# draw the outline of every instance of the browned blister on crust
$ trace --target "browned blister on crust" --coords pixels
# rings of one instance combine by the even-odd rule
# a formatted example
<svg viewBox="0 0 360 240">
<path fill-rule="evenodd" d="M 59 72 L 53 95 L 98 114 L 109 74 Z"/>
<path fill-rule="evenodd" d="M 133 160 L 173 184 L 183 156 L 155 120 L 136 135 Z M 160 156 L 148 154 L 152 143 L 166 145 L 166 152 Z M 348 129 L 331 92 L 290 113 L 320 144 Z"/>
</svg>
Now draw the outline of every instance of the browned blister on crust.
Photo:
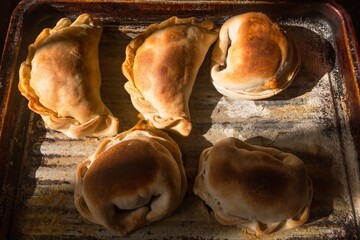
<svg viewBox="0 0 360 240">
<path fill-rule="evenodd" d="M 167 134 L 149 127 L 140 122 L 137 126 L 114 137 L 105 139 L 99 146 L 96 152 L 78 166 L 76 174 L 75 197 L 75 204 L 78 210 L 83 217 L 93 222 L 115 231 L 121 235 L 125 235 L 143 226 L 160 220 L 172 214 L 175 209 L 179 206 L 187 190 L 187 181 L 180 151 L 177 145 Z"/>
<path fill-rule="evenodd" d="M 102 31 L 101 23 L 94 21 L 90 14 L 81 14 L 73 23 L 67 18 L 60 19 L 53 29 L 44 29 L 36 39 L 34 43 L 29 46 L 27 59 L 20 65 L 20 81 L 18 86 L 20 91 L 29 101 L 29 108 L 40 115 L 49 128 L 59 131 L 72 138 L 77 138 L 85 136 L 112 136 L 118 133 L 119 122 L 101 100 L 100 92 L 101 78 L 98 56 L 98 46 Z"/>
<path fill-rule="evenodd" d="M 217 222 L 226 225 L 235 225 L 252 229 L 258 234 L 269 234 L 276 231 L 281 231 L 296 227 L 305 223 L 309 215 L 313 189 L 311 180 L 306 171 L 304 163 L 296 156 L 273 148 L 263 147 L 248 144 L 236 138 L 227 138 L 217 143 L 212 147 L 204 150 L 200 156 L 199 171 L 194 184 L 194 193 L 201 197 L 214 211 Z"/>
<path fill-rule="evenodd" d="M 133 40 L 129 44 L 126 49 L 126 58 L 122 66 L 122 71 L 128 80 L 124 87 L 130 95 L 133 105 L 143 116 L 147 120 L 155 127 L 161 129 L 169 130 L 184 136 L 188 136 L 192 128 L 188 103 L 197 74 L 200 67 L 211 44 L 214 43 L 218 35 L 218 28 L 210 21 L 196 22 L 195 18 L 183 18 L 172 17 L 158 24 L 153 24 L 149 26 L 147 30 L 140 34 Z"/>
</svg>

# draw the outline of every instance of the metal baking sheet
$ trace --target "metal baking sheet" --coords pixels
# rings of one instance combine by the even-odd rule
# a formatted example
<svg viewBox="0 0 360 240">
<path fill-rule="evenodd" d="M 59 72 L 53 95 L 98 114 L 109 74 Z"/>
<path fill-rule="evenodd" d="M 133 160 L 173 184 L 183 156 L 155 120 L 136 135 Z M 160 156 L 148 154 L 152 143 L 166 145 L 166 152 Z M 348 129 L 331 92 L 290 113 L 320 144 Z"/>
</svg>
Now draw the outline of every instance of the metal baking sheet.
<svg viewBox="0 0 360 240">
<path fill-rule="evenodd" d="M 202 150 L 227 136 L 233 136 L 254 144 L 275 147 L 298 155 L 305 163 L 314 185 L 314 195 L 309 219 L 305 225 L 285 232 L 272 234 L 266 239 L 359 239 L 360 194 L 359 173 L 360 106 L 359 101 L 359 51 L 349 17 L 339 5 L 325 1 L 308 2 L 264 1 L 166 1 L 95 1 L 61 0 L 48 1 L 24 0 L 13 13 L 7 37 L 0 74 L 0 182 L 1 186 L 0 209 L 0 237 L 4 239 L 118 239 L 117 234 L 83 219 L 75 209 L 73 197 L 74 178 L 76 166 L 94 151 L 102 139 L 98 138 L 69 139 L 60 133 L 47 129 L 39 116 L 27 109 L 27 101 L 17 90 L 19 65 L 25 59 L 28 46 L 45 26 L 52 28 L 61 17 L 75 18 L 80 14 L 86 12 L 103 21 L 104 29 L 99 48 L 102 82 L 101 92 L 104 102 L 121 122 L 120 132 L 129 129 L 137 122 L 137 113 L 123 87 L 126 80 L 119 68 L 125 57 L 125 48 L 132 38 L 145 29 L 149 24 L 162 21 L 172 16 L 185 17 L 195 16 L 198 20 L 211 19 L 219 26 L 231 16 L 251 11 L 262 11 L 279 23 L 298 45 L 302 60 L 300 71 L 289 88 L 278 95 L 266 100 L 250 101 L 230 100 L 219 94 L 211 84 L 209 71 L 211 48 L 200 70 L 190 100 L 190 109 L 193 125 L 191 135 L 186 138 L 170 134 L 178 143 L 182 151 L 190 186 L 183 203 L 169 218 L 138 230 L 126 237 L 126 239 L 247 239 L 254 236 L 234 227 L 220 225 L 216 222 L 212 213 L 191 191 L 198 164 L 198 158 Z"/>
</svg>

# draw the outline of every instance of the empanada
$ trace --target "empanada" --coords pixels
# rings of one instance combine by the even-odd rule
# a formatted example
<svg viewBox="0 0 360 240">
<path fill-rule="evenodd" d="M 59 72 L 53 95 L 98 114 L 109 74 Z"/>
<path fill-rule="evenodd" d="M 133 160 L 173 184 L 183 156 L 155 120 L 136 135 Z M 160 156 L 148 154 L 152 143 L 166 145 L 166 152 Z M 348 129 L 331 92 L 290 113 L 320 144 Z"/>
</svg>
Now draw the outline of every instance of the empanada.
<svg viewBox="0 0 360 240">
<path fill-rule="evenodd" d="M 101 76 L 98 55 L 98 46 L 102 32 L 102 25 L 94 20 L 89 14 L 81 14 L 72 24 L 70 19 L 64 18 L 58 21 L 53 29 L 44 29 L 36 39 L 34 43 L 29 46 L 27 59 L 20 66 L 20 75 L 19 90 L 29 101 L 29 108 L 40 115 L 49 128 L 59 131 L 72 138 L 77 138 L 85 136 L 112 136 L 117 134 L 119 122 L 101 100 L 100 92 Z"/>
<path fill-rule="evenodd" d="M 125 85 L 125 88 L 130 95 L 134 107 L 142 114 L 144 118 L 152 123 L 156 128 L 169 130 L 184 136 L 188 136 L 192 128 L 188 103 L 197 74 L 200 67 L 210 46 L 218 38 L 218 28 L 210 21 L 196 22 L 195 18 L 182 18 L 172 17 L 158 24 L 151 24 L 146 31 L 140 34 L 130 42 L 126 49 L 126 59 L 122 65 L 122 70 L 128 81 Z"/>
<path fill-rule="evenodd" d="M 289 36 L 284 33 L 277 24 L 272 22 L 265 14 L 256 12 L 251 12 L 232 17 L 225 22 L 220 29 L 219 38 L 213 49 L 211 73 L 212 81 L 216 89 L 225 96 L 236 99 L 262 99 L 270 97 L 280 92 L 289 86 L 298 71 L 300 64 L 300 59 L 296 45 Z"/>
<path fill-rule="evenodd" d="M 272 148 L 251 145 L 231 137 L 218 142 L 214 146 L 204 150 L 200 156 L 199 171 L 195 181 L 193 191 L 213 209 L 217 221 L 222 224 L 250 228 L 260 235 L 267 234 L 277 231 L 281 231 L 299 226 L 305 223 L 309 215 L 313 189 L 311 180 L 307 173 L 304 163 L 295 155 Z"/>
<path fill-rule="evenodd" d="M 101 142 L 95 153 L 78 166 L 76 174 L 75 197 L 75 204 L 78 210 L 83 217 L 93 222 L 124 235 L 143 226 L 162 219 L 170 215 L 180 204 L 187 190 L 187 181 L 180 151 L 177 144 L 165 133 L 160 130 L 148 127 L 140 122 L 136 127 L 111 138 L 107 138 Z"/>
</svg>

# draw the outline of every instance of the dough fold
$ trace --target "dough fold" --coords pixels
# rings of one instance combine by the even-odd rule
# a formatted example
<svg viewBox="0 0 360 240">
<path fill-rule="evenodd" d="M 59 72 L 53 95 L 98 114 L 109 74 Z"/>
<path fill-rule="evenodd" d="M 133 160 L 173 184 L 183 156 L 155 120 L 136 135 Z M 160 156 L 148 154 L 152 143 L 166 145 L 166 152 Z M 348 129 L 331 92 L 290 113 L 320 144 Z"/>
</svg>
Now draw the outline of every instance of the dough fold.
<svg viewBox="0 0 360 240">
<path fill-rule="evenodd" d="M 128 80 L 125 85 L 126 91 L 130 94 L 133 105 L 142 115 L 147 121 L 157 128 L 171 131 L 184 136 L 188 136 L 192 127 L 188 103 L 197 74 L 208 50 L 212 43 L 214 43 L 218 36 L 218 28 L 210 21 L 196 22 L 195 18 L 182 18 L 172 17 L 160 23 L 150 25 L 147 30 L 140 34 L 130 42 L 126 49 L 126 58 L 122 66 L 122 72 Z"/>
<path fill-rule="evenodd" d="M 200 156 L 199 169 L 194 185 L 193 190 L 214 212 L 216 220 L 220 223 L 226 225 L 233 225 L 252 229 L 256 234 L 263 235 L 298 227 L 307 221 L 310 211 L 310 205 L 312 200 L 313 188 L 311 179 L 307 174 L 304 163 L 296 156 L 273 148 L 250 145 L 238 139 L 230 137 L 218 142 L 214 146 L 204 150 Z"/>
<path fill-rule="evenodd" d="M 180 204 L 187 190 L 187 181 L 180 151 L 176 143 L 164 132 L 149 127 L 141 121 L 135 127 L 114 137 L 104 139 L 93 154 L 79 165 L 76 172 L 75 197 L 75 205 L 82 216 L 90 221 L 104 226 L 120 234 L 125 235 L 143 226 L 160 220 L 172 214 Z"/>
<path fill-rule="evenodd" d="M 235 16 L 227 20 L 220 29 L 219 38 L 214 47 L 212 54 L 212 62 L 211 71 L 212 83 L 218 91 L 224 95 L 234 99 L 250 99 L 254 100 L 268 98 L 279 93 L 288 87 L 294 78 L 298 71 L 300 66 L 300 58 L 297 47 L 293 40 L 275 23 L 265 14 L 257 12 L 251 12 Z"/>
<path fill-rule="evenodd" d="M 102 32 L 102 24 L 96 21 L 88 14 L 81 14 L 72 24 L 70 19 L 61 18 L 53 29 L 46 28 L 39 34 L 34 43 L 29 46 L 26 60 L 21 64 L 19 72 L 20 78 L 18 87 L 22 95 L 29 99 L 28 107 L 40 115 L 48 128 L 59 131 L 72 138 L 78 138 L 86 136 L 112 136 L 118 133 L 119 122 L 101 100 L 100 92 L 101 78 L 98 55 L 98 46 Z"/>
</svg>

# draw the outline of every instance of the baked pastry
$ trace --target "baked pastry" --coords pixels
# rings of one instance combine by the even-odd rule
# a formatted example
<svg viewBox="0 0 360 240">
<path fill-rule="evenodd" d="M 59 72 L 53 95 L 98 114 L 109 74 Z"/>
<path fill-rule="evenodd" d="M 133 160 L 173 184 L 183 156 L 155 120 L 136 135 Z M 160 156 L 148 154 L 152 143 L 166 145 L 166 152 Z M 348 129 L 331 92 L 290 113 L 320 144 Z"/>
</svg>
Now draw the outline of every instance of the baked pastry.
<svg viewBox="0 0 360 240">
<path fill-rule="evenodd" d="M 20 81 L 18 86 L 20 91 L 29 101 L 29 108 L 40 115 L 49 128 L 59 131 L 72 138 L 77 138 L 85 136 L 112 136 L 117 134 L 119 122 L 101 100 L 100 92 L 101 78 L 98 55 L 98 46 L 102 32 L 102 26 L 88 14 L 81 14 L 72 24 L 70 19 L 61 18 L 53 29 L 46 28 L 39 34 L 34 43 L 29 46 L 27 58 L 20 66 Z"/>
<path fill-rule="evenodd" d="M 289 86 L 298 71 L 300 64 L 300 59 L 296 45 L 288 35 L 280 29 L 279 25 L 273 22 L 265 14 L 256 12 L 251 12 L 235 16 L 227 20 L 221 27 L 218 40 L 213 49 L 212 58 L 211 75 L 213 84 L 218 91 L 224 95 L 236 99 L 262 99 L 270 97 L 280 92 Z"/>
<path fill-rule="evenodd" d="M 143 226 L 162 219 L 170 215 L 180 204 L 187 190 L 187 181 L 180 151 L 177 144 L 164 132 L 151 128 L 140 122 L 137 126 L 112 138 L 107 138 L 101 142 L 95 153 L 79 165 L 76 172 L 75 197 L 75 206 L 84 218 L 113 230 L 120 234 L 125 235 Z"/>
<path fill-rule="evenodd" d="M 276 149 L 248 144 L 238 139 L 230 137 L 218 142 L 212 147 L 205 149 L 200 156 L 199 169 L 193 189 L 195 194 L 204 200 L 207 205 L 211 207 L 218 222 L 225 225 L 234 225 L 251 229 L 257 234 L 262 235 L 285 230 L 299 226 L 305 223 L 309 215 L 313 189 L 311 180 L 306 171 L 304 163 L 296 156 Z"/>
<path fill-rule="evenodd" d="M 130 95 L 133 105 L 143 116 L 147 120 L 155 127 L 161 129 L 169 130 L 184 136 L 188 136 L 192 128 L 188 104 L 197 73 L 211 44 L 214 43 L 218 36 L 218 28 L 210 21 L 196 22 L 195 18 L 182 18 L 172 17 L 158 24 L 153 24 L 149 26 L 147 30 L 140 34 L 130 42 L 126 49 L 126 58 L 122 66 L 122 71 L 128 80 L 124 87 Z"/>
</svg>

